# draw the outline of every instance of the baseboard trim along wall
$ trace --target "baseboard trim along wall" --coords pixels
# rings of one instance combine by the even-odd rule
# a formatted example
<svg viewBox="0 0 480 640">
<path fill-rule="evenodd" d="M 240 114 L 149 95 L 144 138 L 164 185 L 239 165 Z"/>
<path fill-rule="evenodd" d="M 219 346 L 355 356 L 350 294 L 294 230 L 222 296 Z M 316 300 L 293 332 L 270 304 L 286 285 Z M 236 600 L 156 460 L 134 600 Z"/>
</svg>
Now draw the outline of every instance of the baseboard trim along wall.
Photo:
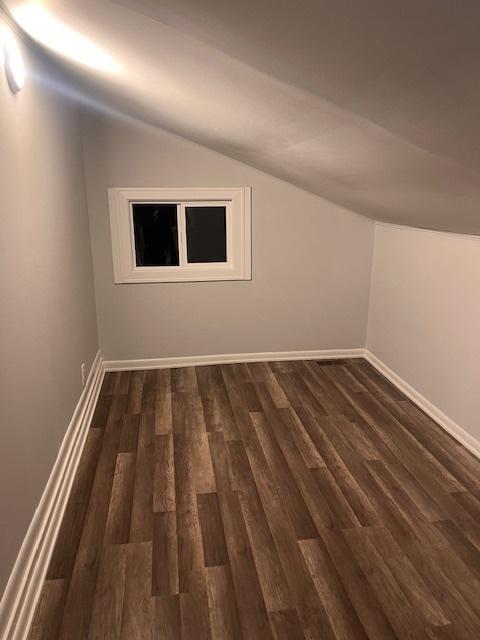
<svg viewBox="0 0 480 640">
<path fill-rule="evenodd" d="M 129 360 L 104 361 L 98 351 L 84 389 L 67 430 L 51 474 L 33 519 L 23 543 L 0 605 L 0 637 L 4 640 L 25 640 L 30 627 L 73 482 L 100 390 L 105 371 L 135 370 L 231 363 L 294 360 L 319 360 L 351 358 L 364 358 L 386 378 L 474 455 L 480 458 L 480 442 L 463 429 L 368 350 L 360 348 L 356 349 L 249 353 Z"/>
<path fill-rule="evenodd" d="M 104 361 L 105 371 L 138 370 L 193 366 L 250 362 L 282 361 L 295 360 L 318 360 L 352 358 L 364 357 L 364 348 L 355 348 L 353 349 L 318 350 L 275 352 L 266 352 L 231 354 L 220 354 L 161 358 L 129 360 L 116 360 Z"/>
<path fill-rule="evenodd" d="M 252 362 L 299 360 L 322 360 L 352 358 L 364 358 L 438 424 L 476 456 L 480 458 L 480 442 L 476 439 L 398 375 L 367 349 L 361 348 L 348 349 L 296 351 L 278 352 L 266 352 L 235 354 L 225 354 L 130 360 L 112 360 L 103 362 L 106 371 L 136 370 L 234 363 Z"/>
<path fill-rule="evenodd" d="M 386 378 L 438 424 L 453 437 L 470 451 L 476 457 L 480 458 L 480 442 L 444 413 L 435 405 L 404 380 L 372 353 L 368 350 L 364 350 L 364 358 Z"/>
<path fill-rule="evenodd" d="M 364 358 L 421 409 L 441 426 L 445 430 L 477 457 L 480 458 L 480 442 L 475 438 L 393 371 L 376 356 L 367 349 L 361 348 L 352 349 L 318 350 L 277 352 L 266 352 L 235 354 L 220 354 L 163 358 L 104 361 L 104 367 L 106 371 L 138 370 L 234 363 L 297 360 L 322 360 L 352 358 Z"/>
<path fill-rule="evenodd" d="M 24 640 L 27 636 L 49 564 L 68 498 L 79 462 L 100 390 L 104 373 L 103 360 L 99 350 L 95 358 L 85 385 L 66 432 L 50 476 L 24 540 L 8 582 L 0 606 L 0 637 L 4 640 Z"/>
</svg>

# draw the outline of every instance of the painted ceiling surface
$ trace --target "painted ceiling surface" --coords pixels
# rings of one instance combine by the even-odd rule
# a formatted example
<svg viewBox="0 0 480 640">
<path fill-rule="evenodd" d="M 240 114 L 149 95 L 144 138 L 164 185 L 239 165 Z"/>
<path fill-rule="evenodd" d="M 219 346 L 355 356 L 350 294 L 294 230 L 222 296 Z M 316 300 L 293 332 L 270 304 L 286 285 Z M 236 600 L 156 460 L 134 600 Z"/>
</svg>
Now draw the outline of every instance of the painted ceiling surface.
<svg viewBox="0 0 480 640">
<path fill-rule="evenodd" d="M 115 75 L 94 71 L 71 64 L 71 73 L 78 86 L 99 101 L 140 120 L 171 131 L 240 160 L 369 217 L 395 223 L 480 235 L 480 2 L 476 0 L 113 0 L 50 0 L 42 3 L 54 16 L 107 50 L 121 68 Z M 8 0 L 7 7 L 13 11 L 22 2 Z"/>
</svg>

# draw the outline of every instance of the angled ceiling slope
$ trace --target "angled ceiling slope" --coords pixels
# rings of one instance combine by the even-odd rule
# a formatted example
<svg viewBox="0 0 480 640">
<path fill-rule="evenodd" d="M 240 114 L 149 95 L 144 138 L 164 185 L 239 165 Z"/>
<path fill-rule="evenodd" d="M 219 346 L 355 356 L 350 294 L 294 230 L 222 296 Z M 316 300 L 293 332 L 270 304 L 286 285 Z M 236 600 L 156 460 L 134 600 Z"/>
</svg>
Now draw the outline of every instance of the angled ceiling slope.
<svg viewBox="0 0 480 640">
<path fill-rule="evenodd" d="M 201 0 L 47 0 L 41 4 L 57 18 L 105 49 L 120 66 L 115 74 L 71 65 L 76 81 L 112 107 L 154 125 L 169 130 L 245 162 L 371 218 L 401 224 L 480 235 L 480 41 L 478 31 L 480 4 L 475 0 L 313 0 Z M 28 0 L 6 0 L 13 13 Z"/>
</svg>

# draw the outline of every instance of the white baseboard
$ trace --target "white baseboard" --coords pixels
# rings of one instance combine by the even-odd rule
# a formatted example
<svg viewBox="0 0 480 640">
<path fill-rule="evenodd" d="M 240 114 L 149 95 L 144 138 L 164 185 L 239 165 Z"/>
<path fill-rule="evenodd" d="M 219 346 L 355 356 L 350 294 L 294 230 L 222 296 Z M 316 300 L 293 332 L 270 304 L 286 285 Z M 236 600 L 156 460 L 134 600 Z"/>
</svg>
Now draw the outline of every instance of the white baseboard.
<svg viewBox="0 0 480 640">
<path fill-rule="evenodd" d="M 476 457 L 480 458 L 480 442 L 454 421 L 450 418 L 431 402 L 399 376 L 370 351 L 366 350 L 363 357 L 406 396 L 411 400 L 445 430 L 472 453 Z"/>
<path fill-rule="evenodd" d="M 135 370 L 231 363 L 298 360 L 319 360 L 353 358 L 364 358 L 428 415 L 476 456 L 480 458 L 480 442 L 463 429 L 368 350 L 359 348 L 351 349 L 247 353 L 130 360 L 104 361 L 98 351 L 83 391 L 67 430 L 51 474 L 21 548 L 0 604 L 0 637 L 4 640 L 25 640 L 27 636 L 49 564 L 68 498 L 73 482 L 100 390 L 105 371 Z"/>
<path fill-rule="evenodd" d="M 303 360 L 318 360 L 352 358 L 359 358 L 364 356 L 364 348 L 356 348 L 354 349 L 316 350 L 302 351 L 268 352 L 229 354 L 219 354 L 147 359 L 127 360 L 113 360 L 104 362 L 105 371 L 138 370 L 207 365 L 252 362 Z"/>
<path fill-rule="evenodd" d="M 49 564 L 68 498 L 79 462 L 98 397 L 104 373 L 103 360 L 99 350 L 96 356 L 84 388 L 66 432 L 50 476 L 24 540 L 8 582 L 0 606 L 0 637 L 4 640 L 24 640 L 27 636 Z"/>
</svg>

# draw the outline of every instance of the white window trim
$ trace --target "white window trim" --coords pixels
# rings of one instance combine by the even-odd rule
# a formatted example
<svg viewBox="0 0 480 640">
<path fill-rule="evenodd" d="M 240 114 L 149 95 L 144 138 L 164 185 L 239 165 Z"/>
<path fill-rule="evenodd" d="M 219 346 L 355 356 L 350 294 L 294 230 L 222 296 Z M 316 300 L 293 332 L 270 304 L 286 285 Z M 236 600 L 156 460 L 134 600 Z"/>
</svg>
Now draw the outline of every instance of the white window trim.
<svg viewBox="0 0 480 640">
<path fill-rule="evenodd" d="M 108 188 L 114 279 L 115 283 L 182 282 L 232 280 L 251 280 L 251 191 L 250 187 L 224 188 L 122 188 Z M 178 202 L 183 212 L 179 216 L 179 231 L 185 239 L 184 218 L 183 210 L 186 204 L 217 204 L 226 206 L 227 240 L 227 263 L 187 263 L 185 253 L 179 245 L 180 266 L 150 267 L 138 267 L 136 264 L 131 205 L 139 202 Z M 186 242 L 180 243 L 185 248 Z"/>
</svg>

